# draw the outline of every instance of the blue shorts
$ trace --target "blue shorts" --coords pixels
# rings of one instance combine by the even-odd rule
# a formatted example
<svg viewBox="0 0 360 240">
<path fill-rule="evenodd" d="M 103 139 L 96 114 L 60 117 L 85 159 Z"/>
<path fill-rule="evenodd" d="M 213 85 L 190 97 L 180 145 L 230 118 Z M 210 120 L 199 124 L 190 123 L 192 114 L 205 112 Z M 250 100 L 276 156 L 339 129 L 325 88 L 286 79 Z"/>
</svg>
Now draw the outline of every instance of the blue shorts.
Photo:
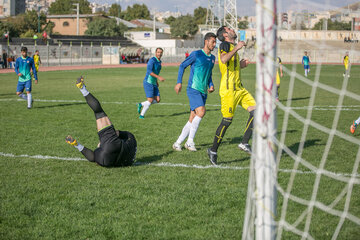
<svg viewBox="0 0 360 240">
<path fill-rule="evenodd" d="M 199 91 L 192 88 L 187 88 L 187 93 L 189 100 L 190 106 L 190 110 L 193 111 L 197 108 L 203 106 L 205 106 L 206 101 L 207 97 L 207 94 L 204 94 Z"/>
<path fill-rule="evenodd" d="M 146 97 L 149 98 L 154 98 L 156 96 L 160 96 L 160 94 L 159 90 L 157 86 L 149 83 L 144 80 L 143 83 L 144 88 Z"/>
<path fill-rule="evenodd" d="M 304 69 L 310 69 L 310 65 L 304 65 Z"/>
<path fill-rule="evenodd" d="M 32 88 L 32 82 L 33 81 L 29 80 L 25 82 L 22 82 L 18 81 L 17 88 L 17 90 L 15 91 L 19 92 L 23 92 L 25 88 L 25 91 L 27 91 L 31 92 Z"/>
</svg>

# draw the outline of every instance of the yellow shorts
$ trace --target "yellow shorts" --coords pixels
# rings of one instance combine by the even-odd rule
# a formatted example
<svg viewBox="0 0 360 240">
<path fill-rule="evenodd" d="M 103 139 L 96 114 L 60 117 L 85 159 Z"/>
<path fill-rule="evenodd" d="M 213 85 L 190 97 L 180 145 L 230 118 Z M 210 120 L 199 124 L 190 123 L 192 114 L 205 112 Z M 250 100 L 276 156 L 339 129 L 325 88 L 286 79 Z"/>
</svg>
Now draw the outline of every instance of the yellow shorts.
<svg viewBox="0 0 360 240">
<path fill-rule="evenodd" d="M 39 65 L 36 65 L 35 63 L 35 68 L 38 73 L 39 70 Z"/>
<path fill-rule="evenodd" d="M 280 85 L 280 76 L 278 71 L 277 70 L 276 79 L 276 85 Z"/>
<path fill-rule="evenodd" d="M 241 105 L 246 111 L 250 106 L 256 106 L 256 104 L 255 100 L 249 92 L 244 88 L 242 90 L 232 91 L 227 91 L 220 94 L 221 98 L 221 112 L 223 116 L 223 118 L 232 118 L 234 115 L 237 105 Z"/>
</svg>

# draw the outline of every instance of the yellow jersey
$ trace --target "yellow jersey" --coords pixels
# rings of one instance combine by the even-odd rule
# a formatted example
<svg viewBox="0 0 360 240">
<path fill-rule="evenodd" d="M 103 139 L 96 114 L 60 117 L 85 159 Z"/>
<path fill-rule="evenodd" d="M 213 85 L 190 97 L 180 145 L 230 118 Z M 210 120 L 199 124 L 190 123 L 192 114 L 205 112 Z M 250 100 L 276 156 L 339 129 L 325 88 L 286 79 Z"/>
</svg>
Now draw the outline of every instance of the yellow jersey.
<svg viewBox="0 0 360 240">
<path fill-rule="evenodd" d="M 40 56 L 39 55 L 35 55 L 33 56 L 34 62 L 35 65 L 39 65 L 40 61 Z"/>
<path fill-rule="evenodd" d="M 225 92 L 230 91 L 235 91 L 243 89 L 243 87 L 241 81 L 241 77 L 240 64 L 239 57 L 237 53 L 226 63 L 222 63 L 220 57 L 222 53 L 228 53 L 232 51 L 234 47 L 234 44 L 225 41 L 220 44 L 218 53 L 219 65 L 220 70 L 222 77 L 221 76 L 220 89 L 220 95 Z"/>
<path fill-rule="evenodd" d="M 347 56 L 344 56 L 344 60 L 343 60 L 345 68 L 347 69 L 348 68 L 349 60 L 349 56 L 345 55 Z"/>
</svg>

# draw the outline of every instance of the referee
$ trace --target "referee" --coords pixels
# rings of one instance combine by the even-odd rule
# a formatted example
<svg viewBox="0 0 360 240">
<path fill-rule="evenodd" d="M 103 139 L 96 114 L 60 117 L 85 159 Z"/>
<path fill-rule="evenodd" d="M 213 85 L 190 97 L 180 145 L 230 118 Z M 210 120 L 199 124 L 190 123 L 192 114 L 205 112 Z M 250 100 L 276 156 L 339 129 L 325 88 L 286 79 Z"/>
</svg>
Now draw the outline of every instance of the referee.
<svg viewBox="0 0 360 240">
<path fill-rule="evenodd" d="M 213 165 L 217 165 L 217 151 L 225 134 L 227 129 L 231 124 L 237 105 L 240 105 L 249 112 L 249 116 L 242 141 L 238 146 L 241 151 L 251 154 L 251 148 L 248 143 L 252 135 L 254 112 L 256 106 L 256 102 L 252 96 L 243 86 L 241 80 L 241 69 L 247 67 L 250 61 L 242 59 L 240 60 L 237 52 L 246 44 L 242 41 L 236 44 L 235 43 L 237 36 L 233 29 L 231 29 L 225 26 L 223 26 L 218 29 L 217 34 L 218 39 L 221 41 L 218 54 L 220 72 L 222 76 L 220 84 L 221 110 L 223 118 L 219 126 L 216 131 L 214 139 L 213 146 L 207 150 L 210 161 Z"/>
<path fill-rule="evenodd" d="M 116 130 L 112 124 L 98 101 L 86 88 L 82 77 L 77 79 L 76 86 L 78 87 L 85 98 L 88 104 L 95 114 L 98 133 L 100 141 L 98 147 L 93 151 L 80 144 L 71 136 L 66 137 L 66 142 L 79 150 L 85 157 L 85 158 L 91 162 L 95 162 L 104 167 L 118 167 L 131 166 L 134 162 L 137 149 L 137 143 L 134 135 L 129 132 Z"/>
</svg>

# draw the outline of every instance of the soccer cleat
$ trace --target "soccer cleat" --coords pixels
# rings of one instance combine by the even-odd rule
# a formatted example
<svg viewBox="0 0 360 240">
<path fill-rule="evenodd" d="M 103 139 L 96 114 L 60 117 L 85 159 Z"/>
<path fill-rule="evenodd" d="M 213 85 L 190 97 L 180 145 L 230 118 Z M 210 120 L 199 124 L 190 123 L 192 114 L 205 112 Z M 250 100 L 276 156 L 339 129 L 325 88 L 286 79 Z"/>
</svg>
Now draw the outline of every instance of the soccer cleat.
<svg viewBox="0 0 360 240">
<path fill-rule="evenodd" d="M 78 78 L 76 82 L 76 85 L 79 89 L 83 88 L 84 84 L 84 79 L 82 76 Z"/>
<path fill-rule="evenodd" d="M 78 145 L 77 142 L 72 136 L 68 135 L 65 139 L 65 141 L 69 144 L 73 146 L 77 146 Z"/>
<path fill-rule="evenodd" d="M 142 109 L 142 105 L 143 104 L 139 103 L 137 105 L 137 111 L 140 115 Z"/>
<path fill-rule="evenodd" d="M 195 148 L 195 143 L 190 143 L 186 142 L 184 146 L 184 147 L 190 151 L 193 151 L 194 152 L 198 150 Z"/>
<path fill-rule="evenodd" d="M 144 119 L 144 116 L 140 115 L 139 118 L 140 119 Z"/>
<path fill-rule="evenodd" d="M 350 131 L 353 135 L 358 125 L 354 122 L 353 123 L 350 128 Z"/>
<path fill-rule="evenodd" d="M 182 151 L 181 145 L 176 142 L 172 145 L 172 148 L 176 151 Z"/>
<path fill-rule="evenodd" d="M 253 153 L 251 152 L 251 148 L 249 144 L 240 143 L 238 146 L 239 149 L 249 154 Z"/>
<path fill-rule="evenodd" d="M 207 153 L 209 157 L 209 159 L 212 165 L 217 165 L 217 154 L 216 152 L 212 152 L 210 148 L 208 148 L 207 151 Z"/>
</svg>

